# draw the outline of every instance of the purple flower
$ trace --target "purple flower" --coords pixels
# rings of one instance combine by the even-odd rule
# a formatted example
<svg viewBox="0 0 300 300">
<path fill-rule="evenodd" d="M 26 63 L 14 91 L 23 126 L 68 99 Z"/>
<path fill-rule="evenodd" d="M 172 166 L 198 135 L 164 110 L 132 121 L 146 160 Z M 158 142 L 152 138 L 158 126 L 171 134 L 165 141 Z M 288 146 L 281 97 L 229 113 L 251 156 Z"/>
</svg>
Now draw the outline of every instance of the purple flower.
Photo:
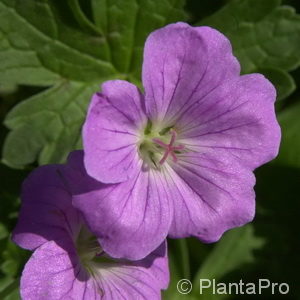
<svg viewBox="0 0 300 300">
<path fill-rule="evenodd" d="M 133 262 L 113 259 L 105 253 L 94 236 L 84 224 L 80 215 L 71 205 L 71 193 L 80 191 L 83 186 L 87 189 L 99 184 L 86 175 L 83 166 L 83 156 L 81 151 L 72 153 L 66 166 L 52 165 L 41 167 L 34 171 L 24 183 L 22 194 L 22 206 L 18 223 L 13 233 L 13 239 L 20 247 L 35 251 L 26 265 L 21 278 L 21 291 L 22 299 L 52 299 L 84 299 L 88 300 L 97 299 L 160 299 L 160 290 L 167 287 L 169 279 L 165 242 L 148 256 L 142 260 Z"/>
<path fill-rule="evenodd" d="M 100 182 L 110 184 L 106 187 L 74 197 L 74 205 L 82 211 L 88 224 L 99 238 L 104 249 L 113 256 L 140 259 L 158 246 L 168 235 L 173 238 L 195 236 L 206 242 L 215 242 L 228 229 L 245 224 L 253 219 L 255 211 L 254 177 L 253 170 L 277 156 L 280 139 L 280 130 L 274 112 L 275 90 L 272 84 L 261 74 L 240 75 L 240 65 L 233 55 L 230 43 L 224 35 L 210 27 L 192 27 L 184 23 L 176 23 L 151 33 L 146 42 L 144 51 L 143 74 L 144 95 L 131 83 L 119 80 L 105 82 L 102 86 L 102 92 L 93 96 L 83 130 L 84 162 L 88 174 Z"/>
</svg>

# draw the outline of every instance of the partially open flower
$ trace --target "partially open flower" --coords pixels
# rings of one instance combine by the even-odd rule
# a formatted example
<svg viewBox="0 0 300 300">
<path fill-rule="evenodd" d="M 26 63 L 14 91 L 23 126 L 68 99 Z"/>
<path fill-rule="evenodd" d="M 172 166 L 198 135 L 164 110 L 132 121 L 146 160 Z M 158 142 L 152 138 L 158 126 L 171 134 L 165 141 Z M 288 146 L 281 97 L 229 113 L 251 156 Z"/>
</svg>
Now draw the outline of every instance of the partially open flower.
<svg viewBox="0 0 300 300">
<path fill-rule="evenodd" d="M 240 65 L 233 55 L 230 43 L 224 35 L 210 27 L 192 27 L 181 22 L 167 26 L 152 33 L 147 39 L 144 51 L 143 74 L 144 95 L 133 85 L 128 82 L 117 80 L 105 82 L 102 86 L 102 91 L 93 96 L 83 131 L 84 153 L 85 166 L 89 175 L 101 182 L 114 185 L 107 189 L 102 189 L 76 196 L 74 203 L 83 213 L 87 222 L 101 240 L 104 249 L 116 257 L 142 258 L 158 246 L 168 236 L 176 238 L 195 236 L 206 242 L 217 241 L 224 231 L 236 226 L 240 226 L 252 220 L 255 212 L 255 195 L 253 189 L 255 182 L 253 170 L 277 156 L 280 139 L 280 129 L 276 120 L 274 109 L 276 92 L 272 84 L 260 74 L 240 75 Z"/>
<path fill-rule="evenodd" d="M 13 233 L 13 239 L 20 247 L 35 251 L 26 265 L 21 278 L 21 291 L 22 299 L 43 299 L 47 300 L 64 299 L 84 299 L 89 300 L 104 299 L 160 299 L 160 290 L 167 288 L 169 277 L 165 241 L 158 248 L 143 260 L 135 261 L 130 261 L 113 259 L 103 251 L 97 239 L 87 228 L 77 210 L 72 207 L 71 198 L 73 192 L 79 192 L 83 187 L 87 189 L 97 183 L 86 175 L 83 169 L 82 155 L 76 152 L 71 154 L 68 166 L 54 165 L 40 167 L 31 174 L 23 185 L 22 198 L 22 206 L 18 223 Z"/>
</svg>

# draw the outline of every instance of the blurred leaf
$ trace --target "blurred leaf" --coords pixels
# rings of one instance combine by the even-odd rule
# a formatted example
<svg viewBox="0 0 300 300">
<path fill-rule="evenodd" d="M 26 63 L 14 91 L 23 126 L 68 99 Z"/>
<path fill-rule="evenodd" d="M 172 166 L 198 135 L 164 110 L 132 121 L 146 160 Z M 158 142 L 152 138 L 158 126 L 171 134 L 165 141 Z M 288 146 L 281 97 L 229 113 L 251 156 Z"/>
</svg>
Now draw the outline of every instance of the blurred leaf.
<svg viewBox="0 0 300 300">
<path fill-rule="evenodd" d="M 2 262 L 0 266 L 0 270 L 6 275 L 10 277 L 14 277 L 19 275 L 19 273 L 22 269 L 27 259 L 30 252 L 20 248 L 13 243 L 9 238 L 7 241 L 6 247 L 1 256 L 1 260 Z"/>
<path fill-rule="evenodd" d="M 3 300 L 18 300 L 20 299 L 19 290 L 19 279 L 14 279 L 9 277 L 5 277 L 7 278 L 0 279 L 0 299 Z"/>
<path fill-rule="evenodd" d="M 233 50 L 241 64 L 243 73 L 257 72 L 260 70 L 265 70 L 264 74 L 276 85 L 280 99 L 289 95 L 295 88 L 292 79 L 286 72 L 294 69 L 300 65 L 300 16 L 296 14 L 294 8 L 287 6 L 279 6 L 281 0 L 232 0 L 228 4 L 211 16 L 197 24 L 208 25 L 216 28 L 225 34 L 230 40 L 233 46 Z"/>
<path fill-rule="evenodd" d="M 158 2 L 145 0 L 138 1 L 132 0 L 125 1 L 117 0 L 106 1 L 102 0 L 90 0 L 94 19 L 90 21 L 76 0 L 63 1 L 53 0 L 0 0 L 0 81 L 6 84 L 26 84 L 44 86 L 51 86 L 48 90 L 33 97 L 13 109 L 4 122 L 11 131 L 6 140 L 3 152 L 3 161 L 8 165 L 19 168 L 38 159 L 40 164 L 64 161 L 67 153 L 80 145 L 80 131 L 84 118 L 87 105 L 93 93 L 98 90 L 101 82 L 114 78 L 139 80 L 142 58 L 143 45 L 148 34 L 155 29 L 169 23 L 186 18 L 183 11 L 184 0 L 163 0 Z"/>
<path fill-rule="evenodd" d="M 293 77 L 288 73 L 279 69 L 269 68 L 270 69 L 265 68 L 261 68 L 256 71 L 263 74 L 276 86 L 277 94 L 277 100 L 281 100 L 286 98 L 295 91 L 296 87 Z"/>
<path fill-rule="evenodd" d="M 298 103 L 289 107 L 282 112 L 278 116 L 278 120 L 280 124 L 282 132 L 282 137 L 279 155 L 274 162 L 277 164 L 285 166 L 296 167 L 300 168 L 300 137 L 299 133 L 300 129 L 300 103 Z"/>
<path fill-rule="evenodd" d="M 231 230 L 224 234 L 224 237 L 216 244 L 214 248 L 201 267 L 197 275 L 197 280 L 201 278 L 212 279 L 220 279 L 221 277 L 245 263 L 253 262 L 253 250 L 259 248 L 263 245 L 263 241 L 259 238 L 254 235 L 253 228 L 251 224 L 249 224 L 242 227 L 236 228 Z"/>
<path fill-rule="evenodd" d="M 229 37 L 233 45 L 234 52 L 241 62 L 244 73 L 252 72 L 261 67 L 273 67 L 285 70 L 295 69 L 300 64 L 300 54 L 298 50 L 300 46 L 300 16 L 296 14 L 293 8 L 288 6 L 279 6 L 280 0 L 268 0 L 264 1 L 258 0 L 232 0 L 225 7 L 200 23 L 212 26 L 220 30 Z"/>
<path fill-rule="evenodd" d="M 1 180 L 0 195 L 1 202 L 0 207 L 0 221 L 4 224 L 7 231 L 11 231 L 15 224 L 16 218 L 15 214 L 19 208 L 19 201 L 18 199 L 22 181 L 28 173 L 27 171 L 13 170 L 6 166 L 0 163 L 0 176 Z"/>
<path fill-rule="evenodd" d="M 6 296 L 3 300 L 18 300 L 22 299 L 20 298 L 19 287 L 19 286 L 16 287 L 12 290 L 11 290 L 10 294 Z"/>
<path fill-rule="evenodd" d="M 230 272 L 238 268 L 247 263 L 250 263 L 254 261 L 253 250 L 260 248 L 263 244 L 262 239 L 255 236 L 254 234 L 252 225 L 248 223 L 248 225 L 230 230 L 229 232 L 225 233 L 221 240 L 216 244 L 214 248 L 201 266 L 194 279 L 193 286 L 198 288 L 193 288 L 194 295 L 199 295 L 199 291 L 200 279 L 216 280 L 217 281 Z M 211 290 L 207 289 L 200 297 L 199 299 L 221 299 L 222 295 L 213 295 Z"/>
<path fill-rule="evenodd" d="M 6 84 L 4 83 L 0 83 L 0 91 L 1 99 L 3 95 L 11 94 L 15 92 L 17 89 L 17 85 L 10 83 Z"/>
<path fill-rule="evenodd" d="M 272 164 L 268 164 L 256 170 L 257 184 L 255 188 L 257 197 L 257 213 L 254 224 L 255 228 L 255 233 L 264 238 L 265 242 L 264 247 L 256 252 L 256 261 L 255 268 L 251 269 L 249 268 L 245 274 L 245 281 L 253 282 L 258 278 L 268 278 L 272 282 L 285 282 L 290 285 L 290 293 L 281 299 L 299 299 L 300 292 L 299 277 L 300 262 L 299 249 L 299 231 L 300 191 L 300 168 L 285 167 Z M 274 299 L 269 290 L 270 297 L 263 295 L 257 299 Z"/>
<path fill-rule="evenodd" d="M 0 278 L 0 296 L 2 292 L 9 286 L 14 282 L 14 279 L 10 277 L 2 277 L 4 278 Z"/>
<path fill-rule="evenodd" d="M 0 219 L 3 223 L 0 223 L 0 300 L 11 300 L 20 299 L 19 292 L 19 280 L 18 278 L 28 257 L 28 251 L 21 249 L 11 242 L 9 233 L 15 225 L 17 215 L 17 211 L 19 207 L 19 202 L 17 197 L 19 193 L 20 186 L 23 179 L 28 172 L 16 170 L 12 170 L 0 163 L 0 174 L 1 180 L 0 197 L 1 201 L 0 214 Z"/>
<path fill-rule="evenodd" d="M 1 240 L 7 237 L 8 236 L 8 232 L 5 226 L 1 223 L 0 224 L 0 240 Z"/>
<path fill-rule="evenodd" d="M 200 0 L 202 1 L 196 0 L 186 0 L 185 10 L 188 12 L 189 16 L 189 22 L 193 23 L 206 17 L 211 15 L 217 11 L 225 4 L 227 0 L 220 0 L 216 1 L 208 0 Z"/>
<path fill-rule="evenodd" d="M 27 260 L 29 255 L 29 251 L 24 250 L 18 247 L 13 243 L 12 243 L 8 237 L 5 242 L 5 250 L 1 249 L 0 258 L 0 299 L 7 300 L 13 300 L 20 299 L 19 292 L 19 277 L 24 266 Z"/>
</svg>

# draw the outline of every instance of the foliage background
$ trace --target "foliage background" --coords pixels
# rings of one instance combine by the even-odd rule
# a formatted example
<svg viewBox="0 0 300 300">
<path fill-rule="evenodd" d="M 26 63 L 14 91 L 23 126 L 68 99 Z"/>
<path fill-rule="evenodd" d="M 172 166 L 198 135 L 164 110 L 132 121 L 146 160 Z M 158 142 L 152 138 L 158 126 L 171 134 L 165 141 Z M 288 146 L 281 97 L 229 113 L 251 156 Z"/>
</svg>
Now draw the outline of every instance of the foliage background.
<svg viewBox="0 0 300 300">
<path fill-rule="evenodd" d="M 194 239 L 176 240 L 169 241 L 170 262 L 172 280 L 169 288 L 164 294 L 164 299 L 255 299 L 300 299 L 299 271 L 300 267 L 299 245 L 300 195 L 300 32 L 300 0 L 94 0 L 0 0 L 0 138 L 2 150 L 2 160 L 0 166 L 0 300 L 19 299 L 18 287 L 21 271 L 30 253 L 15 246 L 10 240 L 10 233 L 16 223 L 19 206 L 19 195 L 21 183 L 30 171 L 40 164 L 64 162 L 69 151 L 81 147 L 80 132 L 86 109 L 91 95 L 103 81 L 115 78 L 126 79 L 141 86 L 140 79 L 143 44 L 148 34 L 155 29 L 176 21 L 185 21 L 193 25 L 209 25 L 218 29 L 230 38 L 234 52 L 241 64 L 243 73 L 261 72 L 273 82 L 279 92 L 276 107 L 283 134 L 280 157 L 256 171 L 257 214 L 253 223 L 226 233 L 219 243 L 206 245 Z M 290 286 L 290 293 L 284 296 L 267 294 L 250 296 L 214 295 L 210 291 L 203 295 L 199 295 L 199 278 L 214 278 L 220 282 L 257 282 L 259 278 L 267 278 L 274 282 L 287 282 Z M 187 296 L 180 295 L 176 289 L 177 279 L 188 278 L 194 283 L 194 290 Z"/>
</svg>

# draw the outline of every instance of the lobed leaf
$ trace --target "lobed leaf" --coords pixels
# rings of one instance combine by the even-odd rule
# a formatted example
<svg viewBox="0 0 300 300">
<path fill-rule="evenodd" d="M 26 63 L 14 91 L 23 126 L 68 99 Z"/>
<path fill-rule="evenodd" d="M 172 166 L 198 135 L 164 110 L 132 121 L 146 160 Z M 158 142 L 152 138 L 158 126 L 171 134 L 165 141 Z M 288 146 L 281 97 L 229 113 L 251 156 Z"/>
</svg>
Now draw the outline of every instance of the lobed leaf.
<svg viewBox="0 0 300 300">
<path fill-rule="evenodd" d="M 279 99 L 283 99 L 292 93 L 295 85 L 292 77 L 288 75 L 287 71 L 295 70 L 300 64 L 300 15 L 296 14 L 294 8 L 287 6 L 279 6 L 281 0 L 233 0 L 214 14 L 198 23 L 198 25 L 208 25 L 218 29 L 226 35 L 230 40 L 233 46 L 233 50 L 241 64 L 243 73 L 262 72 L 276 85 Z"/>
<path fill-rule="evenodd" d="M 158 2 L 145 0 L 131 0 L 127 1 L 117 0 L 91 0 L 93 20 L 89 19 L 81 9 L 79 0 L 62 1 L 54 0 L 0 0 L 0 81 L 6 85 L 23 84 L 50 87 L 45 91 L 36 95 L 17 106 L 9 113 L 5 120 L 5 125 L 11 130 L 6 139 L 3 150 L 3 162 L 12 167 L 21 168 L 37 159 L 40 164 L 55 162 L 62 162 L 70 151 L 80 146 L 80 131 L 84 118 L 87 105 L 92 95 L 103 81 L 116 78 L 123 79 L 128 78 L 136 83 L 139 79 L 142 60 L 142 49 L 146 37 L 151 31 L 168 23 L 183 19 L 185 16 L 182 9 L 185 0 L 163 0 Z"/>
</svg>

